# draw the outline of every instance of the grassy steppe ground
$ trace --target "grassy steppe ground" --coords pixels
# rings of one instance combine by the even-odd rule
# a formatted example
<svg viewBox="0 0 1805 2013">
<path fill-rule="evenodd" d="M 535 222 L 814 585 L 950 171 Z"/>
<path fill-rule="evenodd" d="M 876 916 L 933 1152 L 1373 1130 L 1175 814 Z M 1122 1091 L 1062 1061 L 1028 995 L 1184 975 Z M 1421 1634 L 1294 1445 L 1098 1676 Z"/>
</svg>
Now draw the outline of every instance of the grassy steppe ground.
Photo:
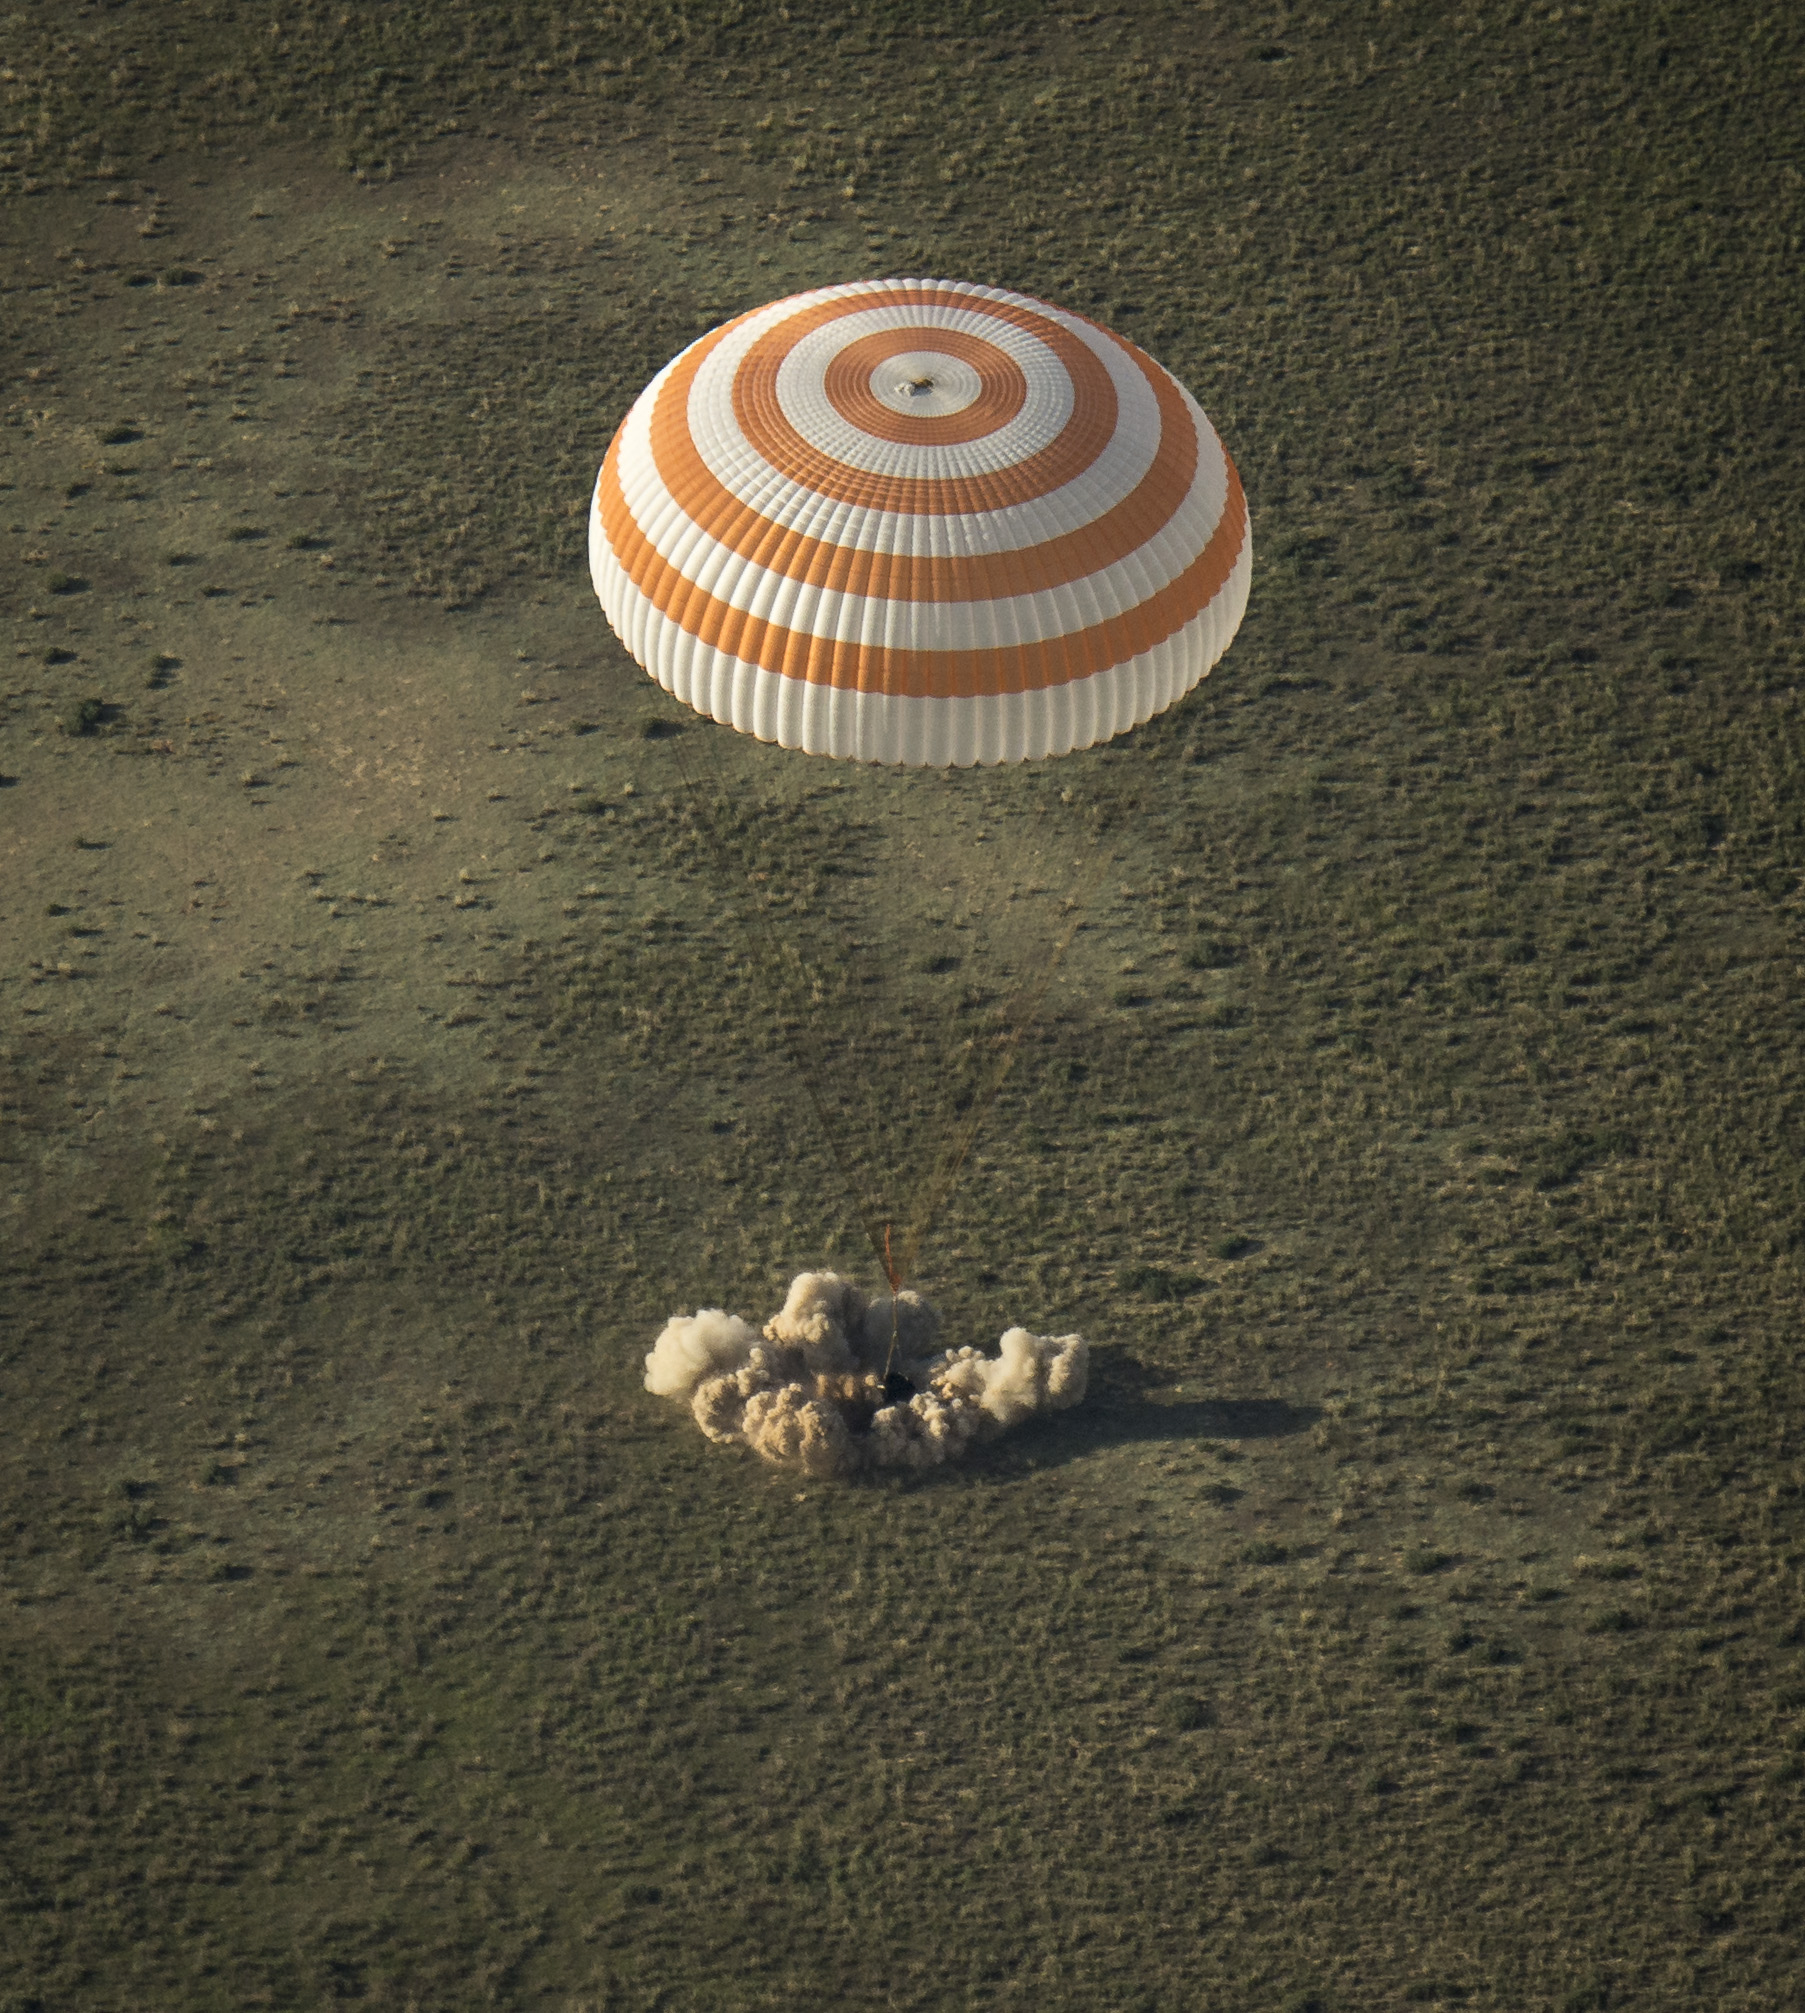
<svg viewBox="0 0 1805 2013">
<path fill-rule="evenodd" d="M 0 685 L 0 2007 L 377 2007 L 1783 2008 L 1796 1997 L 1805 1677 L 1799 1428 L 1805 800 L 1799 692 L 1800 31 L 1779 7 L 902 9 L 465 8 L 181 6 L 15 10 L 5 20 L 6 674 Z M 918 1006 L 973 999 L 956 887 L 987 832 L 1115 805 L 1113 865 L 922 1268 L 960 1332 L 1082 1326 L 1099 1353 L 1086 1409 L 924 1483 L 809 1488 L 713 1448 L 639 1388 L 639 1356 L 667 1312 L 705 1301 L 763 1314 L 803 1263 L 873 1267 L 746 975 L 681 782 L 699 739 L 622 656 L 592 603 L 580 551 L 588 482 L 632 393 L 679 345 L 726 313 L 805 285 L 893 270 L 990 279 L 1083 307 L 1136 336 L 1192 385 L 1238 457 L 1255 515 L 1254 604 L 1220 671 L 1167 720 L 1039 775 L 816 780 L 775 752 L 733 751 L 738 807 L 805 933 L 831 929 L 845 860 L 918 859 L 890 913 Z M 935 1092 L 913 1049 L 898 1094 Z"/>
</svg>

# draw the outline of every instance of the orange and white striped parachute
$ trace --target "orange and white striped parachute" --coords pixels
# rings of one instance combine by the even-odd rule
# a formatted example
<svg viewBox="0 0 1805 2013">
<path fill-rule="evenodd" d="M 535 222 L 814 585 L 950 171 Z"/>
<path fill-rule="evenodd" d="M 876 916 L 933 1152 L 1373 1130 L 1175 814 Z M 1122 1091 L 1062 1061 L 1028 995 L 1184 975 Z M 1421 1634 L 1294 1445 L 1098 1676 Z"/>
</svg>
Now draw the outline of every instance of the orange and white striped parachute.
<svg viewBox="0 0 1805 2013">
<path fill-rule="evenodd" d="M 605 613 L 627 650 L 665 688 L 700 713 L 781 746 L 884 763 L 955 767 L 1051 756 L 1098 743 L 1165 710 L 1208 674 L 1235 634 L 1249 594 L 1251 546 L 1241 482 L 1213 427 L 1185 388 L 1140 349 L 1083 317 L 1015 293 L 954 281 L 892 279 L 836 285 L 781 300 L 727 322 L 683 351 L 643 391 L 611 442 L 596 484 L 590 531 L 591 574 Z"/>
</svg>

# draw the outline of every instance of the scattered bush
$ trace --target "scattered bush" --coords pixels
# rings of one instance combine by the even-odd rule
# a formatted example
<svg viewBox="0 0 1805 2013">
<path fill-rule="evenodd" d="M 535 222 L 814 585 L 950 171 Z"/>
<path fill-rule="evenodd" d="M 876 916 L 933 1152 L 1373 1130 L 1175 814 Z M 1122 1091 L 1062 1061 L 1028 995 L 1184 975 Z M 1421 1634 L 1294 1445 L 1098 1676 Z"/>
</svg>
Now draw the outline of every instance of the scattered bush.
<svg viewBox="0 0 1805 2013">
<path fill-rule="evenodd" d="M 68 736 L 86 736 L 94 733 L 104 717 L 104 702 L 96 697 L 88 697 L 75 702 L 58 719 L 59 731 Z"/>
</svg>

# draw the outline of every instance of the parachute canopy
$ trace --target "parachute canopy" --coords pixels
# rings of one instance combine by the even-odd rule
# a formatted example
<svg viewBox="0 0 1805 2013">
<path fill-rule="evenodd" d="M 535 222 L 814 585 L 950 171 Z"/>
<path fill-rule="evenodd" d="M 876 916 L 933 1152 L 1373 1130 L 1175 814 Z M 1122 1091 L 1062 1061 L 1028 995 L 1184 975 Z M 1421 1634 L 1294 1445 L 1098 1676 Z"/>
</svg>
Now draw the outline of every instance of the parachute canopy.
<svg viewBox="0 0 1805 2013">
<path fill-rule="evenodd" d="M 1196 400 L 1150 356 L 1086 318 L 1012 292 L 951 281 L 895 279 L 837 285 L 782 299 L 722 325 L 683 351 L 643 391 L 611 442 L 596 484 L 590 529 L 591 576 L 607 617 L 626 648 L 664 688 L 700 713 L 782 747 L 885 763 L 951 767 L 1039 758 L 1093 745 L 1148 719 L 1193 689 L 1228 647 L 1246 606 L 1252 560 L 1245 502 L 1235 467 Z"/>
</svg>

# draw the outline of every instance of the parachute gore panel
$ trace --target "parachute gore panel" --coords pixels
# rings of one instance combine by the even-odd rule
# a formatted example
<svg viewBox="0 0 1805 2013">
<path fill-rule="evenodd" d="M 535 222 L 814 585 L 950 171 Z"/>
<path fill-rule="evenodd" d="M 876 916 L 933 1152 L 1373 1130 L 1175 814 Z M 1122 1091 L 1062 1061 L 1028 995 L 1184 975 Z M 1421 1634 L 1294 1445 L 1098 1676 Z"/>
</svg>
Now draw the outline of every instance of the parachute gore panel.
<svg viewBox="0 0 1805 2013">
<path fill-rule="evenodd" d="M 1092 745 L 1144 721 L 1194 688 L 1228 647 L 1245 609 L 1252 560 L 1245 501 L 1233 463 L 1191 394 L 1139 348 L 1082 317 L 1015 293 L 954 282 L 892 279 L 835 286 L 780 300 L 712 330 L 666 366 L 636 401 L 608 449 L 595 489 L 589 540 L 593 585 L 621 642 L 660 684 L 698 712 L 783 747 L 882 762 L 943 766 L 1038 758 Z"/>
</svg>

